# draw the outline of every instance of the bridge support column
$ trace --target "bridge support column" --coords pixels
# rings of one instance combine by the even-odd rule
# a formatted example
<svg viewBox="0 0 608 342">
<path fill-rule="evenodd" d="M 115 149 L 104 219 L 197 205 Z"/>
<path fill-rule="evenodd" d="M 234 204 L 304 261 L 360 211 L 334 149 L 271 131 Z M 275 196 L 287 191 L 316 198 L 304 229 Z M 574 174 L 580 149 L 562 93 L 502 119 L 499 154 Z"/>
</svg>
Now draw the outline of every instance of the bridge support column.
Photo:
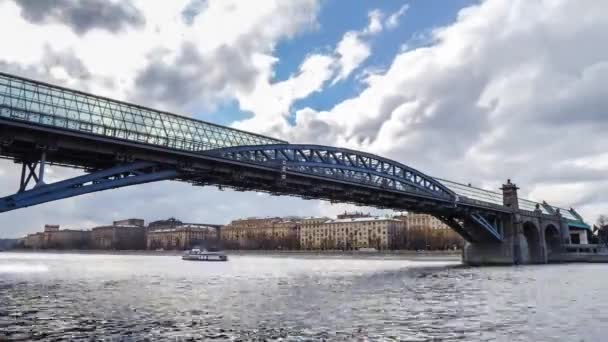
<svg viewBox="0 0 608 342">
<path fill-rule="evenodd" d="M 492 241 L 484 242 L 480 242 L 466 243 L 463 252 L 463 262 L 468 265 L 474 266 L 493 265 L 513 265 L 518 261 L 516 256 L 517 250 L 515 246 L 519 244 L 518 226 L 512 218 L 502 223 L 503 242 L 497 242 Z"/>
<path fill-rule="evenodd" d="M 517 191 L 518 187 L 509 180 L 501 189 L 503 192 L 503 204 L 512 209 L 512 213 L 504 218 L 502 222 L 502 242 L 490 241 L 479 241 L 467 243 L 463 251 L 463 263 L 476 266 L 483 265 L 503 265 L 547 263 L 547 256 L 544 235 L 541 230 L 540 212 L 523 220 L 519 210 Z"/>
</svg>

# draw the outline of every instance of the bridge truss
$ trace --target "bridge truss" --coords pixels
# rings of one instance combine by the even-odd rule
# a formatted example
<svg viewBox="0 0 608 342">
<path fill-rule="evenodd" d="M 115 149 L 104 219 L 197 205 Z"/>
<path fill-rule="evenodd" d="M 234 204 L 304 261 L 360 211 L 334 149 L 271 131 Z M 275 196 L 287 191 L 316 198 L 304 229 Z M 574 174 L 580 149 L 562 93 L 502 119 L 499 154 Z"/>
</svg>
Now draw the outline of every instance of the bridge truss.
<svg viewBox="0 0 608 342">
<path fill-rule="evenodd" d="M 22 164 L 21 179 L 16 193 L 0 199 L 0 212 L 8 211 L 98 191 L 163 180 L 177 180 L 199 185 L 227 186 L 240 190 L 264 191 L 272 194 L 298 196 L 309 199 L 322 199 L 399 210 L 406 210 L 431 214 L 439 218 L 470 241 L 500 241 L 502 237 L 500 221 L 511 210 L 491 201 L 471 198 L 454 189 L 454 185 L 434 178 L 398 162 L 363 152 L 327 146 L 289 144 L 283 141 L 164 112 L 11 75 L 0 73 L 0 156 Z M 50 184 L 44 182 L 45 166 L 50 164 L 86 169 L 87 174 Z"/>
</svg>

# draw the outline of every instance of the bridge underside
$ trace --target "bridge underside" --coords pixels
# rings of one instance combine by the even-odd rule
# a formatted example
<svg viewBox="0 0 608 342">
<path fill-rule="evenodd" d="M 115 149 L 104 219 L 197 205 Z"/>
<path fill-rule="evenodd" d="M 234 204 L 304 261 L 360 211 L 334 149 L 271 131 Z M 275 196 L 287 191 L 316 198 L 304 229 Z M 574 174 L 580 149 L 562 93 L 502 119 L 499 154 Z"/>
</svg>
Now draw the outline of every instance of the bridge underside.
<svg viewBox="0 0 608 342">
<path fill-rule="evenodd" d="M 0 212 L 8 211 L 93 192 L 164 180 L 175 180 L 202 186 L 230 187 L 238 191 L 259 191 L 277 195 L 284 195 L 431 214 L 437 217 L 457 232 L 469 243 L 465 255 L 465 262 L 484 263 L 539 262 L 548 258 L 544 248 L 544 228 L 532 229 L 560 216 L 558 208 L 528 201 L 519 208 L 515 185 L 508 183 L 502 194 L 494 193 L 449 181 L 436 179 L 398 162 L 363 152 L 326 146 L 289 144 L 280 140 L 234 129 L 11 75 L 0 73 L 0 156 L 22 164 L 21 178 L 15 180 L 15 193 L 0 199 Z M 45 168 L 48 164 L 85 169 L 85 175 L 49 184 L 44 179 Z M 551 222 L 552 248 L 556 248 L 556 240 L 569 234 L 561 223 Z M 585 227 L 581 217 L 571 209 L 570 219 Z M 517 218 L 523 214 L 535 222 L 523 224 Z"/>
<path fill-rule="evenodd" d="M 22 182 L 15 190 L 16 194 L 0 199 L 0 212 L 11 210 L 92 192 L 162 180 L 177 180 L 200 186 L 209 185 L 232 188 L 238 191 L 256 191 L 279 195 L 298 196 L 305 199 L 317 199 L 397 210 L 405 210 L 435 215 L 471 242 L 486 241 L 500 242 L 501 236 L 499 225 L 500 215 L 493 209 L 455 204 L 453 194 L 433 179 L 403 165 L 371 155 L 321 146 L 275 145 L 218 149 L 204 152 L 183 151 L 90 135 L 0 119 L 0 156 L 24 164 Z M 37 181 L 36 164 L 41 162 L 42 155 L 46 164 L 86 169 L 87 175 L 50 185 Z M 29 177 L 37 183 L 33 189 L 26 189 Z"/>
<path fill-rule="evenodd" d="M 512 212 L 503 208 L 502 212 L 491 207 L 485 208 L 461 199 L 456 202 L 451 199 L 448 191 L 409 174 L 390 171 L 387 165 L 369 164 L 354 171 L 349 163 L 336 166 L 336 157 L 347 159 L 351 151 L 343 150 L 344 154 L 317 154 L 325 148 L 320 146 L 274 145 L 232 149 L 219 149 L 201 153 L 173 150 L 125 141 L 118 141 L 71 132 L 57 131 L 53 128 L 35 127 L 12 123 L 8 125 L 0 119 L 0 155 L 24 165 L 20 184 L 16 179 L 15 194 L 0 199 L 0 212 L 8 211 L 92 192 L 163 180 L 174 180 L 191 183 L 196 186 L 214 186 L 231 188 L 240 191 L 258 191 L 278 195 L 298 196 L 307 199 L 318 199 L 397 210 L 405 210 L 434 215 L 460 234 L 468 242 L 464 255 L 464 262 L 475 265 L 488 264 L 538 263 L 547 262 L 547 253 L 544 248 L 542 232 L 539 239 L 528 240 L 521 224 L 514 223 Z M 81 176 L 46 185 L 40 172 L 40 162 L 83 169 L 87 172 Z M 307 167 L 299 158 L 309 158 Z M 529 246 L 538 246 L 539 253 Z M 264 154 L 253 152 L 263 150 Z"/>
</svg>

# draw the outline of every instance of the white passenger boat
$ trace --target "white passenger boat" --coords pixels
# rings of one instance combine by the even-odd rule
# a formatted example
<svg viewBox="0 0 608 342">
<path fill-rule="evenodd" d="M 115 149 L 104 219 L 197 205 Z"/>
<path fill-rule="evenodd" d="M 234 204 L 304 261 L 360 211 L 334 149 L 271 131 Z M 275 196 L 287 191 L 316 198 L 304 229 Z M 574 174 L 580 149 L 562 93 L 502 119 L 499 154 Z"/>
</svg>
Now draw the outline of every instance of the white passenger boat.
<svg viewBox="0 0 608 342">
<path fill-rule="evenodd" d="M 196 248 L 196 247 L 191 250 L 185 253 L 182 257 L 183 260 L 198 261 L 228 261 L 227 255 L 220 251 L 208 251 L 204 249 Z"/>
</svg>

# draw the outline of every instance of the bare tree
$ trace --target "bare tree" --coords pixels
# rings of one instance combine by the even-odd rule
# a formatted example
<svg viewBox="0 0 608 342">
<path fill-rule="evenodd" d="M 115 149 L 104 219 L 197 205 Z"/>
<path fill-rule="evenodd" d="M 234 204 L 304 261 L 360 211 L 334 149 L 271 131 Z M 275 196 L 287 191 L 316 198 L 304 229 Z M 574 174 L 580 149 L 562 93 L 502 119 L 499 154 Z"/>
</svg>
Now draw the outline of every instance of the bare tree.
<svg viewBox="0 0 608 342">
<path fill-rule="evenodd" d="M 608 226 L 608 215 L 600 214 L 596 222 L 597 224 L 597 225 L 600 229 L 606 226 Z"/>
<path fill-rule="evenodd" d="M 594 229 L 594 233 L 597 237 L 597 240 L 599 240 L 599 243 L 603 243 L 608 245 L 608 215 L 601 214 L 598 218 L 596 222 L 596 229 Z"/>
</svg>

